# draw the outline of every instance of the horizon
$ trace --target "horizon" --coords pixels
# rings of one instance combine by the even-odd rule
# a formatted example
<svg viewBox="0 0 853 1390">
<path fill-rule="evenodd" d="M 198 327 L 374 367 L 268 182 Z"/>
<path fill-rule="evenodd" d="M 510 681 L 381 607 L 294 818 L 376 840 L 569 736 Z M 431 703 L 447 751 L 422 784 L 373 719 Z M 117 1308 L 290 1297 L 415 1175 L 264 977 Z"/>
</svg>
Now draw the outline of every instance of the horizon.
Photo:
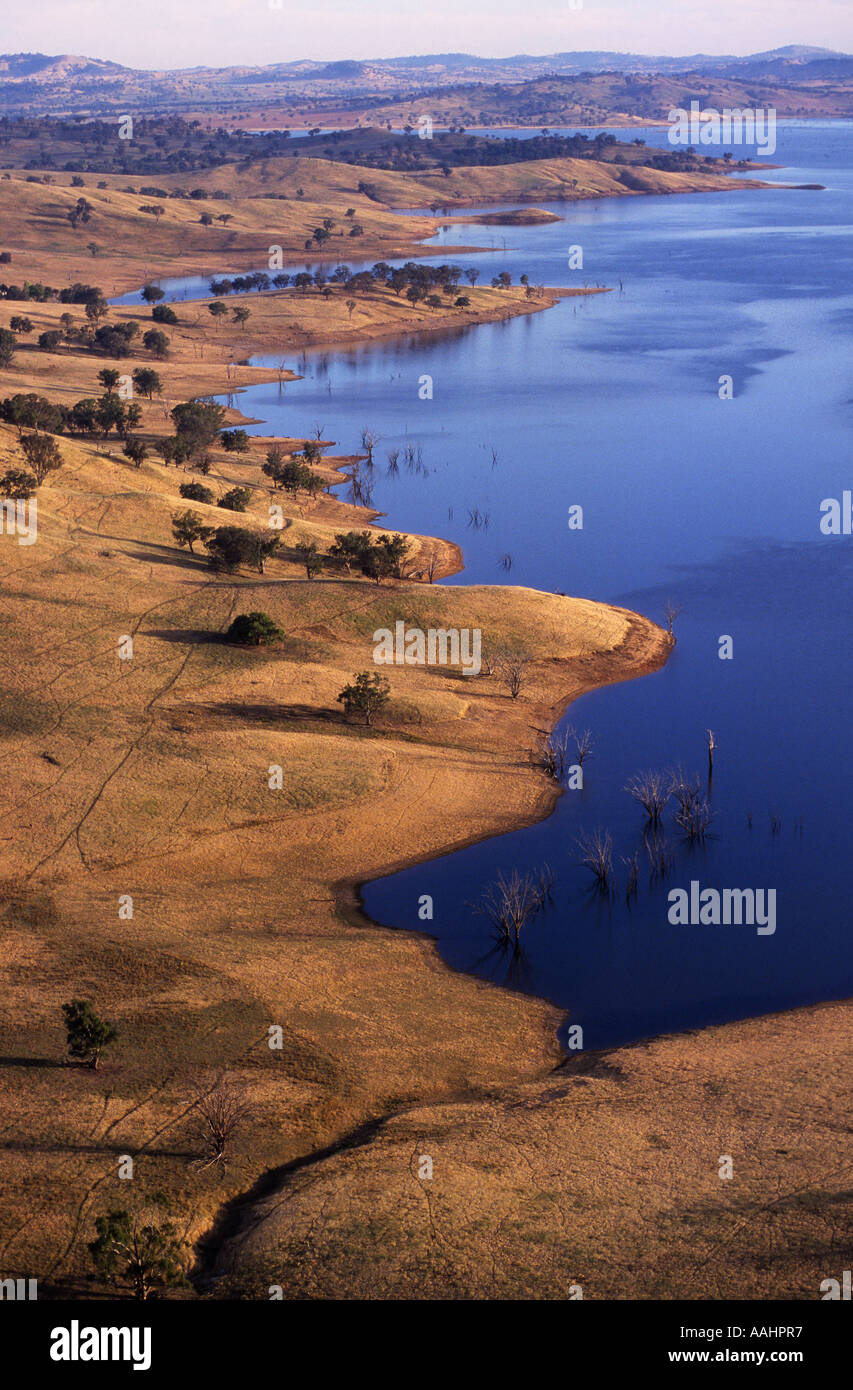
<svg viewBox="0 0 853 1390">
<path fill-rule="evenodd" d="M 574 0 L 536 0 L 521 18 L 514 0 L 475 0 L 461 15 L 450 0 L 434 0 L 427 15 L 418 0 L 375 0 L 369 7 L 325 0 L 310 9 L 278 0 L 205 0 L 205 4 L 175 6 L 172 0 L 150 0 L 142 12 L 126 6 L 117 17 L 114 0 L 80 0 L 72 8 L 63 0 L 35 0 L 25 9 L 7 17 L 4 42 L 6 55 L 44 54 L 44 34 L 54 39 L 52 56 L 80 56 L 146 71 L 173 71 L 190 68 L 256 66 L 293 62 L 386 61 L 402 57 L 437 57 L 460 53 L 489 60 L 601 51 L 659 57 L 743 57 L 790 46 L 822 48 L 846 55 L 853 49 L 853 14 L 845 0 L 815 0 L 808 17 L 809 36 L 802 36 L 803 12 L 798 0 L 675 0 L 653 7 L 644 0 Z M 428 23 L 430 35 L 441 33 L 441 46 L 424 41 L 423 30 Z M 539 52 L 529 53 L 529 36 L 537 33 Z M 313 50 L 325 53 L 321 59 L 304 56 Z M 295 31 L 298 35 L 299 53 L 293 53 Z"/>
</svg>

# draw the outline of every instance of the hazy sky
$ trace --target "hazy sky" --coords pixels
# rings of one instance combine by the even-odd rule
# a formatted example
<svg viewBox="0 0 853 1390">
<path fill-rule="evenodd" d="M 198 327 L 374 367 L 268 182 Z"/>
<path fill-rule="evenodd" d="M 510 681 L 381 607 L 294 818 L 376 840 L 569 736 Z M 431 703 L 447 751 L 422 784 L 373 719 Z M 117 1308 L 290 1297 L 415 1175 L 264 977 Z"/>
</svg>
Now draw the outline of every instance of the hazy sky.
<svg viewBox="0 0 853 1390">
<path fill-rule="evenodd" d="M 80 53 L 145 68 L 261 64 L 305 58 L 325 59 L 382 57 L 440 52 L 469 52 L 489 56 L 585 49 L 604 49 L 663 54 L 746 53 L 798 42 L 849 51 L 853 48 L 853 0 L 645 0 L 581 0 L 524 0 L 318 0 L 139 0 L 24 0 L 7 6 L 0 35 L 5 52 Z"/>
</svg>

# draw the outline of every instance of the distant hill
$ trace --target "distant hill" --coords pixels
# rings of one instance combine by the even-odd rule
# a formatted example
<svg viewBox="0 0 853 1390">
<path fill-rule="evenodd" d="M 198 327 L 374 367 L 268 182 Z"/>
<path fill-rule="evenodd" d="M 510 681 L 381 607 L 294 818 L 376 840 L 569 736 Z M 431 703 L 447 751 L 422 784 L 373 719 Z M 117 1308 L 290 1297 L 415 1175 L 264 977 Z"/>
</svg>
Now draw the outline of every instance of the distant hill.
<svg viewBox="0 0 853 1390">
<path fill-rule="evenodd" d="M 838 113 L 844 109 L 836 88 L 853 83 L 853 56 L 807 45 L 792 45 L 746 56 L 696 54 L 685 57 L 592 51 L 487 58 L 461 53 L 416 55 L 365 61 L 348 60 L 329 62 L 307 59 L 268 64 L 150 71 L 80 55 L 0 54 L 0 111 L 27 115 L 58 114 L 104 115 L 113 110 L 145 105 L 149 111 L 216 111 L 225 116 L 242 108 L 291 107 L 281 113 L 295 124 L 345 103 L 365 107 L 438 91 L 540 81 L 552 78 L 574 78 L 583 83 L 617 76 L 626 80 L 701 79 L 710 94 L 712 83 L 770 83 L 794 93 L 808 89 L 809 102 L 787 101 L 786 109 L 807 114 Z M 588 105 L 597 121 L 610 109 L 592 94 Z M 550 121 L 560 117 L 543 111 Z"/>
</svg>

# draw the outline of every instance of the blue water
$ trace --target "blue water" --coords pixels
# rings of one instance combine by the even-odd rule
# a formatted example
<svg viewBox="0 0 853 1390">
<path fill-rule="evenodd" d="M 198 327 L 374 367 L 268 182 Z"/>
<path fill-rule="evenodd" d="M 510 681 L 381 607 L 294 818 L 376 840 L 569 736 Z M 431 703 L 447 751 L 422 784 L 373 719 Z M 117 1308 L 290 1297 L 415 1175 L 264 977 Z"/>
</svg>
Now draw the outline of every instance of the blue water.
<svg viewBox="0 0 853 1390">
<path fill-rule="evenodd" d="M 347 352 L 308 354 L 291 364 L 305 376 L 280 393 L 277 385 L 253 387 L 238 402 L 260 433 L 305 434 L 316 420 L 344 452 L 357 451 L 363 425 L 380 431 L 373 499 L 395 527 L 450 537 L 464 548 L 466 571 L 452 582 L 518 583 L 621 603 L 659 619 L 668 596 L 682 604 L 676 650 L 663 672 L 591 694 L 571 707 L 567 722 L 591 729 L 596 742 L 581 791 L 566 791 L 548 820 L 370 883 L 364 889 L 366 911 L 381 923 L 431 932 L 450 964 L 554 1000 L 594 1048 L 853 993 L 853 927 L 850 914 L 851 700 L 850 610 L 853 538 L 820 535 L 820 502 L 850 488 L 851 389 L 853 123 L 783 123 L 772 181 L 824 183 L 825 192 L 775 190 L 554 204 L 562 222 L 527 228 L 466 227 L 464 239 L 489 251 L 452 259 L 489 277 L 503 268 L 547 285 L 609 285 L 614 293 L 563 302 L 542 314 L 452 333 L 421 335 Z M 713 839 L 692 851 L 666 823 L 676 868 L 661 885 L 642 866 L 638 899 L 626 904 L 622 860 L 643 849 L 643 815 L 622 788 L 633 773 L 676 766 L 705 775 L 704 729 L 716 732 Z M 556 877 L 553 905 L 525 931 L 525 950 L 515 958 L 499 951 L 475 902 L 500 870 L 535 868 L 547 860 Z M 760 938 L 752 927 L 671 926 L 666 893 L 693 880 L 705 887 L 776 889 L 776 932 Z M 579 859 L 576 837 L 600 826 L 612 834 L 618 889 L 610 898 L 597 893 Z M 385 451 L 411 442 L 421 446 L 423 469 L 386 476 Z M 461 239 L 458 225 L 435 237 L 436 258 Z M 434 920 L 422 923 L 416 908 L 424 893 L 434 898 Z M 474 506 L 489 514 L 488 529 L 472 530 L 467 514 Z M 568 530 L 568 508 L 584 507 L 584 531 Z M 433 377 L 433 401 L 418 400 L 419 378 Z M 733 637 L 734 660 L 717 657 L 722 635 Z M 734 400 L 718 399 L 723 374 L 733 377 Z M 567 266 L 571 245 L 583 247 L 583 270 Z"/>
</svg>

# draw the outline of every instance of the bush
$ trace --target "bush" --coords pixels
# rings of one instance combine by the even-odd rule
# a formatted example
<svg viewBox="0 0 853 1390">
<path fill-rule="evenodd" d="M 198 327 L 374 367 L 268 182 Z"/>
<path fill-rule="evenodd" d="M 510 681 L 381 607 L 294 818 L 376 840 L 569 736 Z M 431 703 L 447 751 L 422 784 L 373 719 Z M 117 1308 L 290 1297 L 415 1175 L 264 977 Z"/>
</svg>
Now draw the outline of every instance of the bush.
<svg viewBox="0 0 853 1390">
<path fill-rule="evenodd" d="M 93 1069 L 97 1069 L 101 1055 L 117 1038 L 117 1031 L 112 1024 L 99 1018 L 94 1012 L 89 1002 L 75 999 L 62 1006 L 62 1011 L 65 1021 L 69 1057 L 87 1064 Z"/>
<path fill-rule="evenodd" d="M 260 611 L 254 611 L 247 614 L 238 615 L 229 627 L 227 635 L 229 641 L 243 645 L 266 645 L 282 639 L 285 634 L 268 614 Z"/>
<path fill-rule="evenodd" d="M 221 508 L 239 512 L 245 512 L 251 499 L 252 493 L 250 488 L 237 486 L 231 489 L 218 501 L 217 505 Z"/>
<path fill-rule="evenodd" d="M 181 485 L 179 490 L 181 496 L 189 500 L 212 505 L 215 499 L 214 494 L 210 489 L 199 483 L 195 482 L 190 482 Z"/>
<path fill-rule="evenodd" d="M 168 306 L 158 304 L 153 307 L 152 312 L 152 319 L 156 322 L 170 325 L 174 325 L 178 323 L 178 318 L 174 311 Z"/>
</svg>

